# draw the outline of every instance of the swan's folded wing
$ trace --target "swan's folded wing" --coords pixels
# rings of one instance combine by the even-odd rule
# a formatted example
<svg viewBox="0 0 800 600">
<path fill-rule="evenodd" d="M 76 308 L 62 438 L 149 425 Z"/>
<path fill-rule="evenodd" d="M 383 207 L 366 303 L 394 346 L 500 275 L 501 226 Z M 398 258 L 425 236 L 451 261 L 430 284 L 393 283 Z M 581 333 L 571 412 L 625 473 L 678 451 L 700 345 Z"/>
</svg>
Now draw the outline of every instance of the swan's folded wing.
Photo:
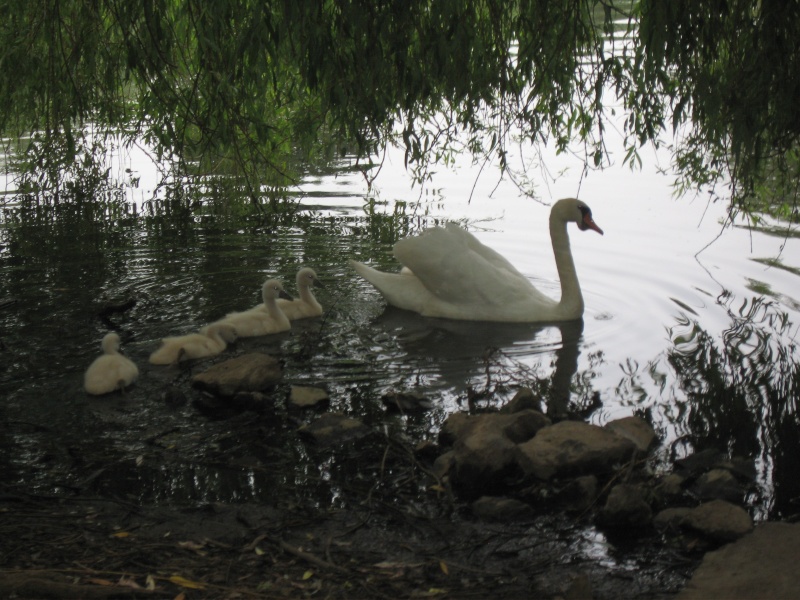
<svg viewBox="0 0 800 600">
<path fill-rule="evenodd" d="M 491 248 L 483 244 L 473 235 L 455 223 L 449 221 L 446 226 L 447 231 L 458 238 L 462 239 L 469 249 L 482 257 L 491 265 L 499 269 L 505 270 L 512 274 L 527 280 L 506 258 Z"/>
<path fill-rule="evenodd" d="M 396 243 L 394 247 L 394 255 L 416 275 L 428 291 L 444 302 L 463 306 L 474 305 L 484 307 L 511 304 L 529 296 L 533 287 L 506 259 L 483 245 L 458 226 L 445 228 L 433 228 L 416 237 L 407 238 Z"/>
</svg>

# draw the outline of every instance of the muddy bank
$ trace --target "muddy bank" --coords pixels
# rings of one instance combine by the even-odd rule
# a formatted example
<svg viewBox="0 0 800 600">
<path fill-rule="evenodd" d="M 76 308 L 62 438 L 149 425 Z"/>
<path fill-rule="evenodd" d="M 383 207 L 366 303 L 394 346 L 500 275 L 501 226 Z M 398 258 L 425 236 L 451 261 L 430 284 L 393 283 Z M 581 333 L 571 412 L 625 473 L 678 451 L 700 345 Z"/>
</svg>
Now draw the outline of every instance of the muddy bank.
<svg viewBox="0 0 800 600">
<path fill-rule="evenodd" d="M 194 507 L 135 506 L 110 499 L 88 497 L 52 498 L 4 495 L 1 500 L 3 549 L 0 596 L 28 598 L 175 598 L 291 598 L 311 596 L 326 598 L 484 598 L 489 597 L 648 598 L 667 597 L 680 589 L 694 564 L 683 557 L 653 551 L 643 540 L 624 552 L 631 556 L 621 566 L 590 560 L 578 546 L 592 544 L 574 523 L 558 518 L 536 518 L 515 523 L 489 524 L 460 514 L 424 515 L 425 506 L 406 506 L 372 490 L 365 490 L 362 504 L 351 508 L 323 510 L 299 499 L 278 501 L 274 506 L 216 504 Z"/>
</svg>

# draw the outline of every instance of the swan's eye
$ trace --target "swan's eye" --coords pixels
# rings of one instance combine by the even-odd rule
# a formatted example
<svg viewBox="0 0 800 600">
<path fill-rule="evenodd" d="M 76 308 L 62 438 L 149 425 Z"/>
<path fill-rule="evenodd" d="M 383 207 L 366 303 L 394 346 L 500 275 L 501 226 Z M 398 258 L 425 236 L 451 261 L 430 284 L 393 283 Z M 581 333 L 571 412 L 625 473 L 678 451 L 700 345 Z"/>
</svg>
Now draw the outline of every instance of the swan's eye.
<svg viewBox="0 0 800 600">
<path fill-rule="evenodd" d="M 588 217 L 589 220 L 591 220 L 591 210 L 587 206 L 583 205 L 577 205 L 581 215 L 580 219 L 576 222 L 580 230 L 584 231 L 588 229 L 588 226 L 586 222 Z"/>
</svg>

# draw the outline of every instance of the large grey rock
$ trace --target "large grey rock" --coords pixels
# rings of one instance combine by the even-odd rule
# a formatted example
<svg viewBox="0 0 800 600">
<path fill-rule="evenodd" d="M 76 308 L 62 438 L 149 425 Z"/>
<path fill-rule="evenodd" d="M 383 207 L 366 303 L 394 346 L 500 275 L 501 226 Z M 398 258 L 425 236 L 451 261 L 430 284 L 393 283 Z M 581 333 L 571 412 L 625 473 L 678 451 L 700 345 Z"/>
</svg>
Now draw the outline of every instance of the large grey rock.
<svg viewBox="0 0 800 600">
<path fill-rule="evenodd" d="M 796 599 L 800 594 L 800 571 L 797 567 L 800 554 L 800 524 L 769 522 L 760 525 L 750 534 L 715 551 L 706 554 L 700 566 L 682 592 L 677 596 L 677 600 L 712 600 L 716 599 L 735 600 L 756 599 L 785 600 Z"/>
<path fill-rule="evenodd" d="M 500 483 L 516 466 L 517 443 L 531 438 L 538 430 L 550 422 L 543 414 L 532 410 L 523 410 L 513 414 L 492 413 L 458 418 L 451 421 L 448 435 L 454 436 L 453 449 L 454 484 L 465 491 L 479 492 Z"/>
<path fill-rule="evenodd" d="M 524 409 L 512 414 L 502 413 L 491 413 L 472 415 L 465 413 L 454 413 L 448 416 L 440 431 L 439 440 L 444 445 L 453 446 L 458 441 L 476 433 L 490 431 L 508 438 L 512 442 L 519 443 L 530 439 L 543 427 L 550 425 L 551 421 L 543 413 L 530 409 Z"/>
<path fill-rule="evenodd" d="M 749 514 L 742 508 L 723 500 L 714 500 L 702 504 L 691 510 L 681 522 L 682 526 L 690 528 L 708 537 L 721 542 L 727 542 L 735 540 L 750 532 L 754 526 Z"/>
<path fill-rule="evenodd" d="M 458 440 L 453 447 L 454 468 L 452 472 L 453 476 L 453 483 L 464 491 L 482 492 L 499 484 L 509 474 L 515 465 L 516 449 L 517 445 L 495 428 L 488 427 L 477 427 L 470 434 Z"/>
<path fill-rule="evenodd" d="M 518 445 L 517 460 L 524 473 L 545 480 L 557 476 L 611 471 L 617 464 L 626 462 L 634 454 L 636 447 L 633 442 L 606 429 L 597 426 L 575 421 L 564 421 L 542 429 L 529 441 Z"/>
<path fill-rule="evenodd" d="M 279 361 L 275 357 L 260 353 L 250 353 L 216 364 L 205 371 L 196 375 L 192 379 L 192 385 L 220 396 L 233 396 L 240 392 L 259 392 L 269 388 L 277 383 L 282 378 L 282 369 Z"/>
</svg>

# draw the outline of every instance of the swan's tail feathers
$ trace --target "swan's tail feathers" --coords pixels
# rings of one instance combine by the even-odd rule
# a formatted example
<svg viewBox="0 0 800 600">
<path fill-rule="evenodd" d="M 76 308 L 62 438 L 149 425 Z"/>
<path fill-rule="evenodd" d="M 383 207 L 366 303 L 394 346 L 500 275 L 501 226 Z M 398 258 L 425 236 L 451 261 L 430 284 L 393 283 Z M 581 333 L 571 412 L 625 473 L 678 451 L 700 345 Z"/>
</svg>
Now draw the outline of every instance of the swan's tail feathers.
<svg viewBox="0 0 800 600">
<path fill-rule="evenodd" d="M 351 265 L 357 273 L 377 289 L 390 305 L 417 312 L 422 312 L 422 302 L 426 296 L 426 291 L 417 278 L 407 269 L 398 273 L 389 273 L 380 271 L 356 261 L 350 260 Z"/>
<path fill-rule="evenodd" d="M 369 282 L 377 287 L 373 280 L 380 272 L 360 262 L 351 259 L 349 262 L 350 266 L 363 278 Z"/>
</svg>

